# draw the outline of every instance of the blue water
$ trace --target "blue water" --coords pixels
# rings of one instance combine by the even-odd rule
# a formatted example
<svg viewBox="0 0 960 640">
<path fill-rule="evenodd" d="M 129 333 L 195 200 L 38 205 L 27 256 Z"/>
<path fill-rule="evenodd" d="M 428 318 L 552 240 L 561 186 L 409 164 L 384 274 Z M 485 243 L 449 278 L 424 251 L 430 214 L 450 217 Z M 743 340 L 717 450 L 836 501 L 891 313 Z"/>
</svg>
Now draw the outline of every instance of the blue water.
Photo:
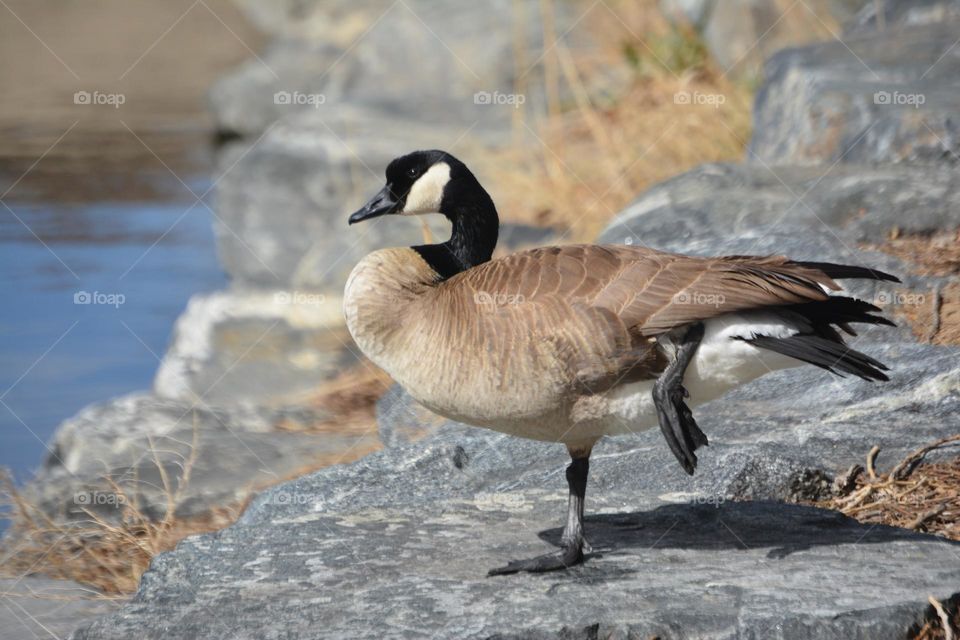
<svg viewBox="0 0 960 640">
<path fill-rule="evenodd" d="M 181 202 L 145 203 L 99 203 L 80 206 L 6 203 L 26 226 L 0 204 L 0 406 L 0 465 L 10 468 L 19 482 L 27 479 L 47 455 L 47 444 L 58 424 L 85 406 L 136 390 L 150 388 L 154 374 L 170 338 L 173 325 L 192 294 L 222 288 L 226 280 L 216 259 L 210 212 L 199 203 L 191 209 L 192 199 Z"/>
</svg>

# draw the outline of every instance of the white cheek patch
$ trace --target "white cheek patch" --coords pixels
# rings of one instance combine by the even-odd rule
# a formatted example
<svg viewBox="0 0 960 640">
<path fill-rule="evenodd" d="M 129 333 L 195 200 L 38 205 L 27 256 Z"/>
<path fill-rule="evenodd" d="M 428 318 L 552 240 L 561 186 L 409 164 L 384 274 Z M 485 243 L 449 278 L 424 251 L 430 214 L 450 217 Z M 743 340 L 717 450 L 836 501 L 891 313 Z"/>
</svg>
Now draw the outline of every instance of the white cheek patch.
<svg viewBox="0 0 960 640">
<path fill-rule="evenodd" d="M 405 206 L 401 213 L 407 215 L 438 212 L 441 204 L 444 189 L 450 178 L 450 166 L 443 161 L 435 164 L 413 184 L 406 199 Z"/>
</svg>

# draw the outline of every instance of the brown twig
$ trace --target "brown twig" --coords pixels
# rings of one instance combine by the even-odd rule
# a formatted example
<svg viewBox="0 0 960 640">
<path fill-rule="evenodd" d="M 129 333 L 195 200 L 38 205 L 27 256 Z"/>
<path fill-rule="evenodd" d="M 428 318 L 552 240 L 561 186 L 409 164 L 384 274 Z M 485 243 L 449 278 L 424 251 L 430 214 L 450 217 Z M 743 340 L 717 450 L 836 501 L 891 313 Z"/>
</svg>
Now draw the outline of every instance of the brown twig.
<svg viewBox="0 0 960 640">
<path fill-rule="evenodd" d="M 940 620 L 943 632 L 944 632 L 944 640 L 956 640 L 955 630 L 949 618 L 949 616 L 940 602 L 931 595 L 927 599 L 936 612 Z"/>
<path fill-rule="evenodd" d="M 896 479 L 903 479 L 909 476 L 913 470 L 923 459 L 929 452 L 956 442 L 960 443 L 960 433 L 937 441 L 921 448 L 911 453 L 903 460 L 891 471 L 890 476 Z"/>
<path fill-rule="evenodd" d="M 878 473 L 875 462 L 880 450 L 877 446 L 872 447 L 866 458 L 866 468 L 855 465 L 834 481 L 834 497 L 813 504 L 838 511 L 865 523 L 892 525 L 930 533 L 954 539 L 960 539 L 960 528 L 957 521 L 960 516 L 960 457 L 936 462 L 924 462 L 924 458 L 932 451 L 960 442 L 960 434 L 931 443 L 908 454 L 887 474 Z"/>
<path fill-rule="evenodd" d="M 875 471 L 875 461 L 880 451 L 880 447 L 876 445 L 871 448 L 866 459 L 866 468 L 871 481 L 877 481 L 877 475 Z"/>
</svg>

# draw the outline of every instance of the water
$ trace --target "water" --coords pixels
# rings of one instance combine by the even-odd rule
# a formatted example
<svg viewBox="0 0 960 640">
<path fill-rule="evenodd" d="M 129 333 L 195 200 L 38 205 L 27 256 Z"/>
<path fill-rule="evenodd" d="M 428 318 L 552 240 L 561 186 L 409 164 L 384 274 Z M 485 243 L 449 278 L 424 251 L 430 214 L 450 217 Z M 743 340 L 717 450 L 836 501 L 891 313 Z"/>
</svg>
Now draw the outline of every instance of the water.
<svg viewBox="0 0 960 640">
<path fill-rule="evenodd" d="M 58 425 L 86 405 L 151 386 L 154 373 L 170 339 L 173 324 L 192 294 L 224 287 L 225 278 L 216 259 L 210 211 L 192 200 L 69 204 L 36 202 L 6 203 L 14 213 L 0 205 L 0 387 L 0 465 L 9 468 L 22 483 L 48 454 L 47 443 Z M 202 194 L 205 185 L 190 186 Z"/>
</svg>

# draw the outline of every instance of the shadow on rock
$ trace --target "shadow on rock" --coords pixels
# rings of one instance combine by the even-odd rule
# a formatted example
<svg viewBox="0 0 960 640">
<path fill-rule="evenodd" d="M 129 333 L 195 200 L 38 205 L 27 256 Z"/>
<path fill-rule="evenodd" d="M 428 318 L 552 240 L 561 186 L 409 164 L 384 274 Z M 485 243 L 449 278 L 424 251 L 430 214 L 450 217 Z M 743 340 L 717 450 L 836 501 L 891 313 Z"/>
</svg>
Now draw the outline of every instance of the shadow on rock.
<svg viewBox="0 0 960 640">
<path fill-rule="evenodd" d="M 793 553 L 820 547 L 884 543 L 900 541 L 932 540 L 960 548 L 960 543 L 900 528 L 881 525 L 867 525 L 836 512 L 812 507 L 772 502 L 727 502 L 716 506 L 708 504 L 672 504 L 661 506 L 651 511 L 587 516 L 585 524 L 587 537 L 596 552 L 588 558 L 606 555 L 640 555 L 648 551 L 670 549 L 697 550 L 768 550 L 765 557 L 778 560 Z M 562 528 L 552 528 L 539 533 L 540 538 L 559 547 Z"/>
</svg>

